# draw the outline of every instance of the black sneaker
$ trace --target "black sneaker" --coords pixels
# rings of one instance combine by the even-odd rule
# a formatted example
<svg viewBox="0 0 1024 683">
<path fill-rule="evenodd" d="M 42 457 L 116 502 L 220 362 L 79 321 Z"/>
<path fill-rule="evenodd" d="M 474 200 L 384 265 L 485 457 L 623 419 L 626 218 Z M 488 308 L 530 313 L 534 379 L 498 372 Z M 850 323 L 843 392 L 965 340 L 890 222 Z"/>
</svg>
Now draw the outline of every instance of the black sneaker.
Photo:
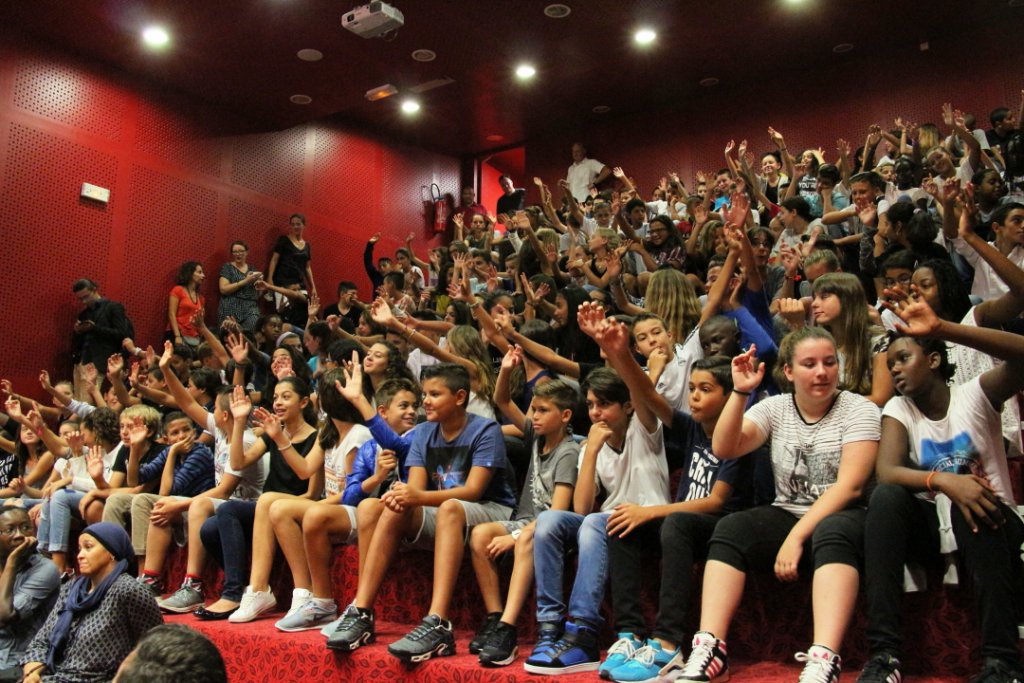
<svg viewBox="0 0 1024 683">
<path fill-rule="evenodd" d="M 428 615 L 421 623 L 403 638 L 388 646 L 388 652 L 408 664 L 424 662 L 435 656 L 450 656 L 455 654 L 455 643 L 451 623 L 435 615 Z"/>
<path fill-rule="evenodd" d="M 972 679 L 970 683 L 1024 683 L 1024 675 L 1018 663 L 991 658 L 986 658 L 981 671 L 978 676 Z"/>
<path fill-rule="evenodd" d="M 340 622 L 335 630 L 327 640 L 328 649 L 350 652 L 355 650 L 364 645 L 374 642 L 375 638 L 374 623 L 374 617 L 372 611 L 368 610 L 364 611 L 357 608 L 353 605 L 349 605 L 343 614 Z"/>
<path fill-rule="evenodd" d="M 897 658 L 889 654 L 880 654 L 872 657 L 865 665 L 856 683 L 901 683 L 902 679 L 900 668 L 901 664 Z"/>
<path fill-rule="evenodd" d="M 500 621 L 501 613 L 496 612 L 488 614 L 473 638 L 469 644 L 469 653 L 478 655 L 481 651 L 489 636 L 493 631 L 498 622 Z"/>
<path fill-rule="evenodd" d="M 509 665 L 516 659 L 518 650 L 517 645 L 517 630 L 515 626 L 507 624 L 499 620 L 494 626 L 479 654 L 479 661 L 482 665 L 499 667 Z"/>
</svg>

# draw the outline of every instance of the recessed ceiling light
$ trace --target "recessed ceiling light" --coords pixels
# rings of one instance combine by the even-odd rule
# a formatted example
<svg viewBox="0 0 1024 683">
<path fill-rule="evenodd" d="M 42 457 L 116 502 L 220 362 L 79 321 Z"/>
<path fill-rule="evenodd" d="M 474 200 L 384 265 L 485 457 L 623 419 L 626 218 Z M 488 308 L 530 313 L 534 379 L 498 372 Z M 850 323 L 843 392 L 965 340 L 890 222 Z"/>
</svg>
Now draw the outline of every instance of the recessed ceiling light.
<svg viewBox="0 0 1024 683">
<path fill-rule="evenodd" d="M 306 48 L 298 51 L 296 56 L 301 60 L 309 62 L 315 62 L 320 60 L 323 58 L 323 54 L 320 50 Z"/>
<path fill-rule="evenodd" d="M 486 140 L 490 142 L 497 142 L 501 141 L 505 139 L 502 135 L 493 134 L 486 136 Z"/>
<path fill-rule="evenodd" d="M 311 103 L 312 99 L 309 95 L 297 94 L 290 97 L 290 101 L 295 104 L 300 105 L 307 105 Z"/>
<path fill-rule="evenodd" d="M 703 87 L 712 87 L 716 85 L 720 82 L 718 78 L 714 77 L 707 77 L 699 81 L 699 85 Z"/>
<path fill-rule="evenodd" d="M 567 17 L 571 12 L 571 8 L 565 4 L 559 3 L 548 4 L 544 9 L 544 14 L 550 18 L 559 19 Z"/>
<path fill-rule="evenodd" d="M 839 54 L 850 52 L 854 49 L 854 45 L 850 43 L 840 43 L 832 48 L 832 52 Z"/>
<path fill-rule="evenodd" d="M 144 41 L 148 46 L 156 48 L 164 47 L 170 43 L 170 35 L 165 29 L 159 26 L 151 26 L 144 29 L 142 33 L 142 37 Z"/>
<path fill-rule="evenodd" d="M 434 61 L 437 57 L 436 52 L 428 49 L 417 49 L 410 54 L 415 61 L 426 62 Z"/>
<path fill-rule="evenodd" d="M 636 31 L 634 38 L 637 43 L 641 45 L 646 45 L 651 43 L 655 40 L 657 36 L 656 32 L 648 28 L 643 28 Z"/>
<path fill-rule="evenodd" d="M 607 113 L 611 110 L 610 106 L 604 105 L 600 105 L 593 107 L 592 112 L 598 114 L 603 114 Z"/>
<path fill-rule="evenodd" d="M 518 78 L 524 80 L 532 78 L 536 75 L 536 69 L 532 65 L 526 64 L 521 64 L 516 69 L 515 73 Z"/>
<path fill-rule="evenodd" d="M 420 105 L 417 101 L 412 99 L 404 100 L 401 106 L 402 111 L 408 114 L 413 114 L 417 113 L 421 109 Z"/>
</svg>

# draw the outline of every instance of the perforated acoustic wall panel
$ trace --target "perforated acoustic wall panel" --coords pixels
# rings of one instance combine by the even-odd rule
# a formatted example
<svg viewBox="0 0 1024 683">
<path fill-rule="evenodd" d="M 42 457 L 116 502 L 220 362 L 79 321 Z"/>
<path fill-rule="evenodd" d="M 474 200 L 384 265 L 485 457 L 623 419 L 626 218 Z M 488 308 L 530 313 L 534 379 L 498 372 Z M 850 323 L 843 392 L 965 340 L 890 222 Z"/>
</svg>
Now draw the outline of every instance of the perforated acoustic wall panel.
<svg viewBox="0 0 1024 683">
<path fill-rule="evenodd" d="M 110 70 L 25 42 L 0 47 L 0 229 L 6 248 L 4 283 L 0 291 L 0 376 L 12 379 L 20 392 L 41 397 L 36 378 L 40 369 L 47 368 L 57 377 L 70 376 L 70 329 L 78 309 L 69 287 L 78 276 L 98 279 L 106 296 L 125 303 L 142 344 L 158 343 L 166 326 L 167 297 L 179 265 L 188 259 L 201 262 L 208 275 L 204 289 L 211 323 L 215 320 L 217 273 L 228 257 L 228 243 L 239 238 L 249 243 L 251 265 L 265 270 L 274 240 L 286 230 L 289 213 L 306 213 L 316 281 L 326 303 L 332 303 L 338 279 L 356 280 L 364 297 L 371 295 L 360 259 L 367 236 L 382 229 L 388 236 L 386 249 L 392 250 L 409 231 L 423 224 L 420 187 L 439 180 L 445 193 L 457 193 L 459 168 L 457 159 L 401 148 L 327 124 L 254 135 L 227 135 L 244 128 L 231 115 L 130 82 Z M 83 181 L 111 189 L 111 201 L 105 205 L 78 199 Z M 425 230 L 417 230 L 418 247 L 425 254 Z M 385 222 L 385 201 L 409 203 L 389 208 Z"/>
<path fill-rule="evenodd" d="M 200 261 L 210 278 L 204 292 L 212 292 L 213 276 L 220 265 L 213 258 L 219 247 L 215 232 L 217 193 L 212 189 L 136 165 L 131 168 L 126 239 L 123 246 L 123 261 L 122 280 L 124 287 L 123 301 L 135 325 L 137 336 L 155 343 L 167 326 L 167 298 L 181 264 L 190 260 Z"/>
<path fill-rule="evenodd" d="M 224 144 L 222 139 L 206 135 L 184 116 L 162 109 L 155 105 L 143 102 L 139 108 L 135 149 L 140 153 L 156 160 L 162 160 L 192 172 L 215 177 L 219 175 Z"/>
<path fill-rule="evenodd" d="M 113 205 L 116 200 L 116 157 L 30 127 L 7 121 L 8 143 L 6 153 L 0 198 L 0 230 L 4 244 L 4 286 L 0 286 L 0 318 L 3 322 L 0 336 L 0 367 L 4 377 L 34 377 L 41 367 L 40 358 L 67 354 L 70 349 L 69 322 L 76 313 L 69 285 L 76 277 L 89 277 L 103 282 L 110 252 Z M 113 189 L 115 199 L 107 207 L 78 198 L 82 180 Z"/>
<path fill-rule="evenodd" d="M 113 140 L 121 140 L 124 112 L 129 96 L 109 83 L 90 78 L 88 74 L 68 65 L 61 65 L 45 59 L 27 57 L 17 62 L 14 85 L 14 106 L 24 110 L 67 125 L 79 130 Z"/>
</svg>

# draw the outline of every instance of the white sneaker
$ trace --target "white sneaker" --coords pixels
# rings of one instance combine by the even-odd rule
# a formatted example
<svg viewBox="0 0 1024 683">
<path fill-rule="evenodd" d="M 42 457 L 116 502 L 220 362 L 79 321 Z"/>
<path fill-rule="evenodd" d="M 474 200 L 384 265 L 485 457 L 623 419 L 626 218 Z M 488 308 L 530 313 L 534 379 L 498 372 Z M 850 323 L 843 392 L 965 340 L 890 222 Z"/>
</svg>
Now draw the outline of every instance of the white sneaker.
<svg viewBox="0 0 1024 683">
<path fill-rule="evenodd" d="M 310 598 L 299 608 L 291 611 L 274 625 L 277 629 L 287 632 L 294 632 L 319 628 L 325 624 L 337 621 L 338 610 L 336 603 L 332 600 L 326 602 Z"/>
<path fill-rule="evenodd" d="M 227 618 L 230 623 L 246 623 L 255 619 L 264 613 L 276 607 L 277 601 L 272 591 L 254 591 L 251 586 L 247 586 L 246 590 L 242 597 L 239 608 Z"/>
</svg>

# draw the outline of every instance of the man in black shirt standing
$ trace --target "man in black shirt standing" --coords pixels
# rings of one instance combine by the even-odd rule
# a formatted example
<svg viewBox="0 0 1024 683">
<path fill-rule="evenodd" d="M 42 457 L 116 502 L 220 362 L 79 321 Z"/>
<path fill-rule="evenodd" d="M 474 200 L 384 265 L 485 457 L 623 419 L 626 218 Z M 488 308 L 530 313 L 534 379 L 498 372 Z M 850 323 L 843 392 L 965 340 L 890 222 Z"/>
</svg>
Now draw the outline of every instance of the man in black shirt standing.
<svg viewBox="0 0 1024 683">
<path fill-rule="evenodd" d="M 78 315 L 74 328 L 73 343 L 74 377 L 74 392 L 77 399 L 85 400 L 85 393 L 82 382 L 83 366 L 93 363 L 101 373 L 105 372 L 107 360 L 111 355 L 121 352 L 122 343 L 125 338 L 134 336 L 134 330 L 122 304 L 103 298 L 98 291 L 98 285 L 94 281 L 84 278 L 76 281 L 71 289 L 84 308 Z"/>
<path fill-rule="evenodd" d="M 525 189 L 519 188 L 515 188 L 513 182 L 510 177 L 506 175 L 499 176 L 499 184 L 503 191 L 503 195 L 497 199 L 496 210 L 496 214 L 505 214 L 512 217 L 516 211 L 522 210 L 524 206 Z"/>
</svg>

